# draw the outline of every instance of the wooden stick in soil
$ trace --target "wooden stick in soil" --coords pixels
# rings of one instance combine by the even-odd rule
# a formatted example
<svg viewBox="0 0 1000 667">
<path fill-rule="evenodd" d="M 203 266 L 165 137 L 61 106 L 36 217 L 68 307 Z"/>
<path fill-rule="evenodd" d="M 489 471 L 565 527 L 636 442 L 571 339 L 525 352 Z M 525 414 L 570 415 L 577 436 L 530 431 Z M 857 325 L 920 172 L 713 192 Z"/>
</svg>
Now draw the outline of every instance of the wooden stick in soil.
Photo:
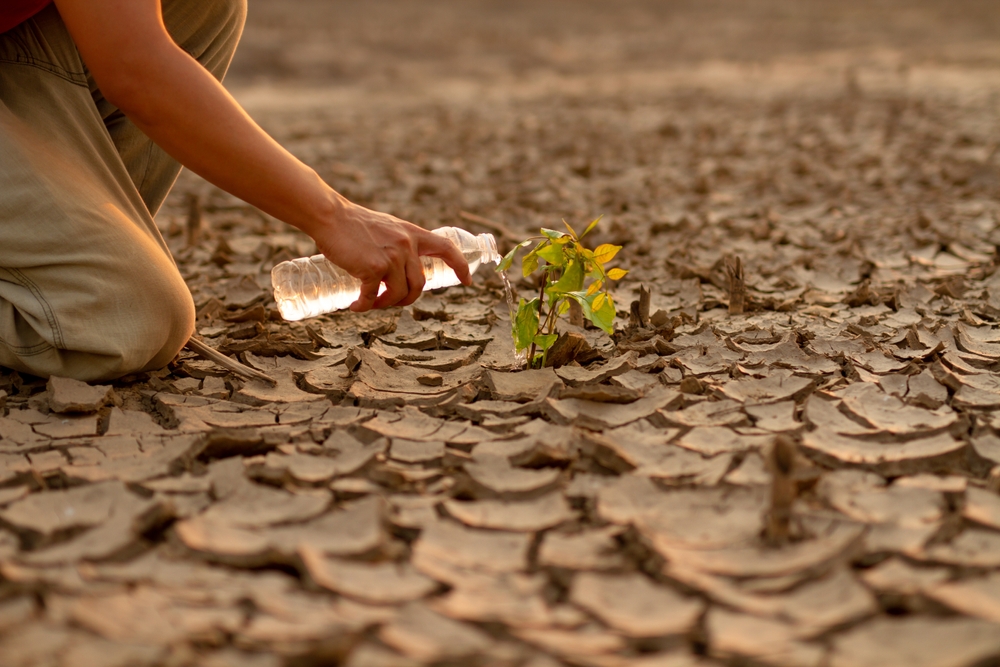
<svg viewBox="0 0 1000 667">
<path fill-rule="evenodd" d="M 637 302 L 637 311 L 636 316 L 639 327 L 650 327 L 650 321 L 651 293 L 643 283 L 640 288 L 639 298 Z"/>
<path fill-rule="evenodd" d="M 214 349 L 193 335 L 186 344 L 185 347 L 207 360 L 213 362 L 221 367 L 245 378 L 260 380 L 273 386 L 277 386 L 277 381 L 265 374 L 233 360 Z"/>
<path fill-rule="evenodd" d="M 794 477 L 795 455 L 796 447 L 794 442 L 786 436 L 779 435 L 775 438 L 775 442 L 768 455 L 768 467 L 772 475 L 771 500 L 765 531 L 765 536 L 768 543 L 775 546 L 785 543 L 789 539 L 792 508 L 796 493 L 796 486 Z"/>
<path fill-rule="evenodd" d="M 729 281 L 729 314 L 740 314 L 744 313 L 745 306 L 746 288 L 744 278 L 744 273 L 742 261 L 738 256 L 726 258 L 726 269 Z"/>
</svg>

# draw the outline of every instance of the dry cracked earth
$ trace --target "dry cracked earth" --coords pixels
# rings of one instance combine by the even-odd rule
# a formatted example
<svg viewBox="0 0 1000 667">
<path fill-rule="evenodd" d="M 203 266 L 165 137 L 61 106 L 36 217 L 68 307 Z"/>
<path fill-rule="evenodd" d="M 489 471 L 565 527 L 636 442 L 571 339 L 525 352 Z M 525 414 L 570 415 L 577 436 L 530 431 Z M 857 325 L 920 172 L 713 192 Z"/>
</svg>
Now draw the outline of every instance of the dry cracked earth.
<svg viewBox="0 0 1000 667">
<path fill-rule="evenodd" d="M 0 663 L 8 667 L 311 666 L 685 667 L 699 665 L 979 667 L 1000 664 L 1000 113 L 999 19 L 988 3 L 652 3 L 329 3 L 260 1 L 252 4 L 244 52 L 234 65 L 231 87 L 262 125 L 351 199 L 427 225 L 453 224 L 494 233 L 506 248 L 540 228 L 605 216 L 594 242 L 620 243 L 619 265 L 632 271 L 615 292 L 620 315 L 615 336 L 565 325 L 579 344 L 565 365 L 528 372 L 515 368 L 502 283 L 485 267 L 472 285 L 426 295 L 410 308 L 365 314 L 340 313 L 292 324 L 279 321 L 268 286 L 275 263 L 315 252 L 308 238 L 185 173 L 158 220 L 196 299 L 199 339 L 229 360 L 224 366 L 186 349 L 167 369 L 98 387 L 0 372 Z"/>
</svg>

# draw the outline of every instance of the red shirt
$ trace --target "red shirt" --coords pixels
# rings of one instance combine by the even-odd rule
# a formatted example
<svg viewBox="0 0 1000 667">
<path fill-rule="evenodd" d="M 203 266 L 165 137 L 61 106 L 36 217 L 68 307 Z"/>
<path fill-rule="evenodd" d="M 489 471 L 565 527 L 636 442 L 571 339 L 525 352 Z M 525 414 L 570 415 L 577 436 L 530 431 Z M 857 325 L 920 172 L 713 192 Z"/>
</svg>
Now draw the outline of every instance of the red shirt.
<svg viewBox="0 0 1000 667">
<path fill-rule="evenodd" d="M 0 33 L 5 32 L 15 27 L 33 16 L 50 4 L 51 0 L 0 0 Z"/>
</svg>

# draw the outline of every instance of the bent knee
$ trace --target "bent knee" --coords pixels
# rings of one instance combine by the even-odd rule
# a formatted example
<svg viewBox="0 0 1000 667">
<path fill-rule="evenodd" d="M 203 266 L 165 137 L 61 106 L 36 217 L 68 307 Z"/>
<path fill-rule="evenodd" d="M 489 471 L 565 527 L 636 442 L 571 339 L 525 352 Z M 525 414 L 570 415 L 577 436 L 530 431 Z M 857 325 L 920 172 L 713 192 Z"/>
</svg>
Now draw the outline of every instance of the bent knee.
<svg viewBox="0 0 1000 667">
<path fill-rule="evenodd" d="M 133 285 L 122 287 L 106 297 L 115 301 L 114 305 L 106 310 L 103 317 L 93 323 L 94 332 L 101 340 L 89 350 L 80 350 L 88 379 L 113 379 L 129 374 L 163 368 L 178 354 L 194 331 L 195 309 L 190 293 L 180 276 L 175 273 L 150 275 Z"/>
<path fill-rule="evenodd" d="M 186 286 L 182 284 L 182 289 L 174 289 L 163 295 L 163 302 L 149 304 L 153 306 L 146 333 L 153 345 L 144 348 L 147 354 L 152 353 L 147 362 L 139 370 L 154 370 L 166 366 L 180 351 L 194 332 L 196 315 L 195 308 L 191 295 Z"/>
<path fill-rule="evenodd" d="M 22 275 L 24 285 L 0 282 L 9 288 L 0 295 L 6 325 L 0 338 L 0 365 L 44 377 L 55 375 L 89 381 L 114 379 L 132 373 L 165 367 L 185 344 L 194 330 L 195 310 L 191 294 L 173 262 L 164 253 L 150 252 L 142 256 L 114 257 L 83 270 L 69 270 L 64 266 L 44 267 Z"/>
</svg>

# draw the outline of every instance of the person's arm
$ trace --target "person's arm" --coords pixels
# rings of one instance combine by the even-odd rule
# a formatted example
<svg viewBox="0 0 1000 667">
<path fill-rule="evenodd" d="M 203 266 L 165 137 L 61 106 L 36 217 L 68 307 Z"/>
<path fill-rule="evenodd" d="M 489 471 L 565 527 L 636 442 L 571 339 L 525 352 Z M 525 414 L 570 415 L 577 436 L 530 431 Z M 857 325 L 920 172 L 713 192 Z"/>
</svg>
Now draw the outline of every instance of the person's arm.
<svg viewBox="0 0 1000 667">
<path fill-rule="evenodd" d="M 213 76 L 173 42 L 163 23 L 159 0 L 54 0 L 59 11 L 84 60 L 105 97 L 167 153 L 211 183 L 309 234 L 328 258 L 362 281 L 362 295 L 352 308 L 357 311 L 412 303 L 419 297 L 424 281 L 419 254 L 443 258 L 465 284 L 471 282 L 467 265 L 458 249 L 450 242 L 408 222 L 352 204 L 323 182 L 316 173 L 280 146 L 253 121 Z M 376 298 L 380 282 L 386 283 L 386 293 Z"/>
</svg>

